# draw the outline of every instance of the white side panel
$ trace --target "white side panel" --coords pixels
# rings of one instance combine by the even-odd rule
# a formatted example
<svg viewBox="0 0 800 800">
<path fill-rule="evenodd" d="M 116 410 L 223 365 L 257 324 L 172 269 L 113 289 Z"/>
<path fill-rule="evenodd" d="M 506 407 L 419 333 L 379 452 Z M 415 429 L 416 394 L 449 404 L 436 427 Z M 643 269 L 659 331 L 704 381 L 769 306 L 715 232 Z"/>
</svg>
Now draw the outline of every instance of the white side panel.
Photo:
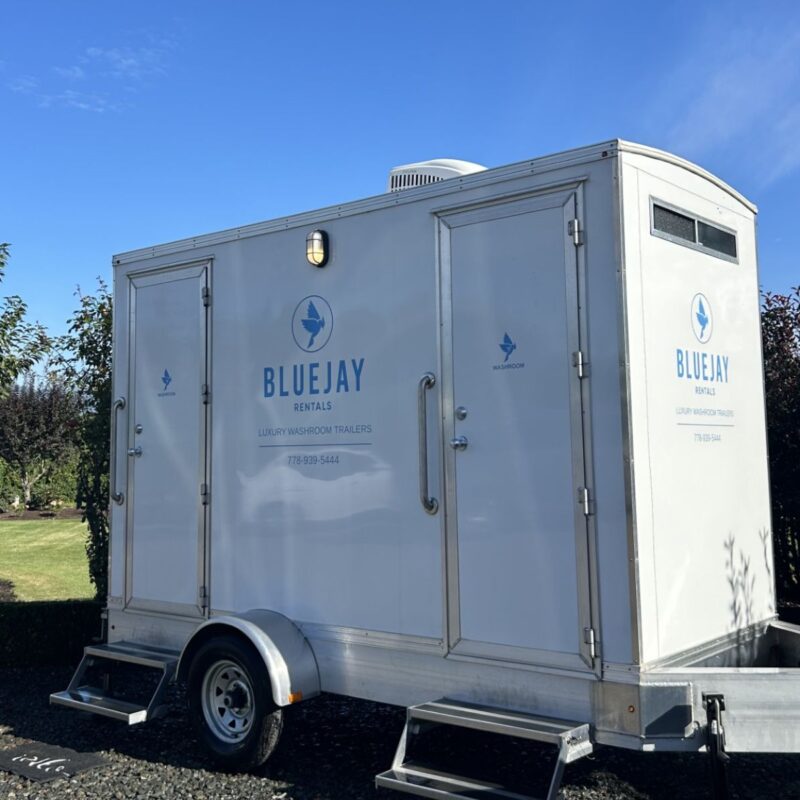
<svg viewBox="0 0 800 800">
<path fill-rule="evenodd" d="M 435 222 L 455 209 L 527 196 L 545 187 L 584 186 L 585 242 L 579 250 L 587 332 L 590 368 L 584 390 L 594 423 L 587 474 L 594 474 L 595 510 L 589 538 L 599 560 L 599 584 L 590 588 L 599 597 L 601 658 L 625 664 L 631 655 L 625 496 L 620 404 L 618 313 L 611 179 L 615 162 L 613 144 L 572 155 L 517 165 L 513 170 L 495 170 L 484 184 L 474 179 L 362 202 L 138 252 L 120 260 L 116 268 L 118 312 L 125 308 L 127 275 L 192 259 L 213 259 L 212 425 L 209 584 L 212 613 L 267 607 L 298 621 L 362 630 L 370 638 L 377 630 L 429 638 L 441 649 L 446 598 L 455 596 L 443 580 L 444 508 L 435 516 L 427 515 L 419 502 L 417 384 L 424 371 L 436 372 L 437 382 L 428 395 L 430 494 L 445 501 L 441 471 L 442 415 L 453 412 L 442 404 L 443 377 L 438 351 L 440 325 L 437 289 Z M 306 233 L 320 227 L 330 235 L 331 260 L 323 270 L 310 267 L 304 258 Z M 330 338 L 314 353 L 302 339 L 311 295 L 325 299 L 316 308 Z M 115 377 L 120 395 L 127 392 L 124 337 L 118 326 Z M 523 630 L 538 609 L 518 605 L 509 610 Z M 114 510 L 114 542 L 120 537 L 120 509 Z M 328 361 L 335 377 L 326 395 Z M 342 360 L 347 387 L 337 384 Z M 124 477 L 125 456 L 117 460 Z"/>
<path fill-rule="evenodd" d="M 625 171 L 629 341 L 633 416 L 636 507 L 644 662 L 661 658 L 772 616 L 775 612 L 754 228 L 753 214 L 718 188 L 678 168 L 639 157 L 625 157 L 632 167 Z M 652 198 L 737 232 L 738 264 L 650 234 Z"/>
<path fill-rule="evenodd" d="M 438 371 L 433 219 L 405 207 L 324 223 L 331 241 L 332 259 L 324 269 L 315 269 L 305 261 L 305 229 L 279 232 L 219 248 L 213 309 L 215 322 L 211 593 L 213 608 L 236 610 L 271 608 L 295 620 L 437 637 L 442 637 L 441 516 L 429 517 L 419 503 L 417 384 L 424 371 Z M 431 492 L 438 495 L 437 432 L 437 390 L 430 395 Z"/>
</svg>

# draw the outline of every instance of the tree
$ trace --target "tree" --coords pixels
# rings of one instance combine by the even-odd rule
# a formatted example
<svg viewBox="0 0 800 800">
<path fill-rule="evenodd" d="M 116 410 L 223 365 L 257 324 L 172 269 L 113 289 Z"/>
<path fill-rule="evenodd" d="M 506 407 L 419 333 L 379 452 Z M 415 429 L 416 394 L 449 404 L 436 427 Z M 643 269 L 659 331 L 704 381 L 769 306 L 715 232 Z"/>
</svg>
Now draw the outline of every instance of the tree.
<svg viewBox="0 0 800 800">
<path fill-rule="evenodd" d="M 19 296 L 14 295 L 4 298 L 0 312 L 0 396 L 6 394 L 11 386 L 18 377 L 29 370 L 38 359 L 48 352 L 51 344 L 44 327 L 37 323 L 28 323 L 25 318 L 27 307 Z M 0 284 L 3 279 L 9 256 L 9 243 L 1 243 L 0 248 Z"/>
<path fill-rule="evenodd" d="M 0 456 L 18 471 L 25 505 L 30 506 L 33 487 L 52 470 L 57 463 L 65 459 L 74 448 L 78 422 L 78 412 L 76 398 L 62 383 L 53 381 L 39 383 L 29 374 L 21 384 L 14 384 L 0 400 Z"/>
<path fill-rule="evenodd" d="M 60 340 L 59 345 L 63 354 L 56 362 L 63 376 L 77 394 L 80 411 L 78 476 L 78 500 L 84 511 L 84 518 L 89 528 L 86 547 L 89 564 L 90 577 L 95 586 L 97 598 L 105 599 L 107 595 L 109 477 L 112 335 L 112 298 L 105 283 L 99 279 L 97 293 L 93 295 L 78 294 L 80 308 L 73 314 L 68 334 Z"/>
<path fill-rule="evenodd" d="M 800 287 L 795 287 L 789 295 L 767 293 L 763 295 L 762 324 L 771 496 L 777 582 L 779 593 L 784 600 L 800 601 Z"/>
</svg>

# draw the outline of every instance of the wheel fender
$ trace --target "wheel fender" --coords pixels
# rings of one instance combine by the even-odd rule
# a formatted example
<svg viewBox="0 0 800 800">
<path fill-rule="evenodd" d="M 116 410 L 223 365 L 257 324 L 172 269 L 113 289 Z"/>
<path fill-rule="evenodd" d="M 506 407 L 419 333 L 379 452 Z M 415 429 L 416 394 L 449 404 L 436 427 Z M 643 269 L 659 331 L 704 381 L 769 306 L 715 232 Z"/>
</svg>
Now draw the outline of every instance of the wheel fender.
<svg viewBox="0 0 800 800">
<path fill-rule="evenodd" d="M 254 609 L 241 614 L 213 617 L 200 625 L 184 647 L 179 661 L 177 674 L 180 679 L 186 680 L 192 659 L 199 646 L 211 638 L 235 631 L 244 636 L 254 647 L 264 662 L 270 678 L 273 700 L 280 708 L 320 694 L 319 672 L 313 651 L 305 636 L 291 620 L 277 612 L 261 609 Z"/>
</svg>

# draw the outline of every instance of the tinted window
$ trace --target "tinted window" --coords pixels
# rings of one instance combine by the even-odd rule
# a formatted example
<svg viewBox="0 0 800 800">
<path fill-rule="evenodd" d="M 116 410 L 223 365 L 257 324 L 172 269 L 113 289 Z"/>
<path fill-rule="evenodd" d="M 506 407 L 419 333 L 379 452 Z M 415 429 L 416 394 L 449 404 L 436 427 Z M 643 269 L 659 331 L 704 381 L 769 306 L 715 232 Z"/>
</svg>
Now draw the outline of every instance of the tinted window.
<svg viewBox="0 0 800 800">
<path fill-rule="evenodd" d="M 705 247 L 735 258 L 737 256 L 736 239 L 735 235 L 700 221 L 698 221 L 698 242 Z"/>
<path fill-rule="evenodd" d="M 695 233 L 695 220 L 671 210 L 658 205 L 653 205 L 654 217 L 654 228 L 669 235 L 692 242 L 696 242 Z"/>
</svg>

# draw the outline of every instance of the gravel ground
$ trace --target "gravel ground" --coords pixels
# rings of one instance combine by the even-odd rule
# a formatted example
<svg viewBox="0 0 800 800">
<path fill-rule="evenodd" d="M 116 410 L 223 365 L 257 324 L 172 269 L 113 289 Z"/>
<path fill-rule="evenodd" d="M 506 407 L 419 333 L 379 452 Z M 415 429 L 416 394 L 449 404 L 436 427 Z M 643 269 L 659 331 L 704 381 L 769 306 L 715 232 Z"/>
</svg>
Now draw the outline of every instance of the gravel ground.
<svg viewBox="0 0 800 800">
<path fill-rule="evenodd" d="M 100 800 L 140 800 L 182 798 L 201 800 L 390 800 L 404 795 L 374 790 L 374 774 L 388 768 L 403 724 L 404 710 L 384 705 L 326 696 L 291 709 L 280 747 L 258 774 L 228 774 L 209 767 L 190 730 L 179 690 L 173 690 L 171 713 L 165 719 L 131 728 L 119 723 L 48 706 L 48 693 L 65 688 L 72 670 L 60 669 L 0 670 L 0 750 L 35 740 L 105 755 L 108 767 L 76 775 L 73 779 L 40 784 L 0 771 L 0 798 L 14 800 L 41 798 L 96 798 Z M 703 756 L 644 754 L 599 748 L 594 755 L 568 767 L 562 796 L 567 800 L 671 800 L 709 797 Z M 487 773 L 517 789 L 543 796 L 551 768 L 553 748 L 467 732 L 433 731 L 424 747 L 443 755 L 447 766 L 458 768 L 458 760 L 482 765 Z M 731 774 L 735 798 L 800 798 L 800 756 L 733 756 Z"/>
</svg>

